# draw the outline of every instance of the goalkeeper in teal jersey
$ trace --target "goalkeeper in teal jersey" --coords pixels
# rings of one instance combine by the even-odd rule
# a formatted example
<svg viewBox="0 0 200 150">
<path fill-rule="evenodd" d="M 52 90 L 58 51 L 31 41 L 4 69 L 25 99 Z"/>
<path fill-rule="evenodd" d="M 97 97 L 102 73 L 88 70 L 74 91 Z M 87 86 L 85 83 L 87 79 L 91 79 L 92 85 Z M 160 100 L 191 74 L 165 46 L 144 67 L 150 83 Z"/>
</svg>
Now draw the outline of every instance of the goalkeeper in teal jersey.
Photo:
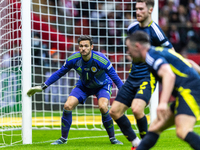
<svg viewBox="0 0 200 150">
<path fill-rule="evenodd" d="M 109 114 L 108 104 L 111 94 L 112 84 L 112 80 L 119 89 L 123 84 L 123 83 L 117 74 L 110 61 L 102 53 L 93 51 L 93 46 L 91 36 L 83 35 L 78 38 L 79 52 L 76 52 L 69 57 L 61 68 L 50 76 L 48 80 L 44 82 L 41 86 L 37 86 L 30 89 L 27 93 L 28 96 L 32 96 L 36 92 L 40 92 L 55 82 L 68 72 L 70 69 L 74 68 L 80 76 L 80 78 L 71 92 L 67 100 L 64 105 L 61 130 L 62 134 L 61 138 L 60 138 L 51 144 L 54 145 L 67 143 L 68 135 L 72 121 L 72 111 L 79 103 L 84 104 L 88 96 L 93 95 L 97 96 L 99 108 L 102 115 L 102 121 L 105 128 L 109 136 L 109 138 L 112 144 L 124 144 L 115 138 L 114 131 L 113 121 Z"/>
<path fill-rule="evenodd" d="M 174 51 L 168 48 L 158 47 L 151 47 L 150 42 L 150 38 L 147 33 L 141 31 L 137 31 L 131 35 L 127 40 L 126 44 L 128 48 L 128 52 L 132 58 L 137 60 L 146 62 L 150 70 L 156 78 L 156 79 L 162 83 L 162 92 L 159 104 L 157 108 L 157 118 L 150 124 L 149 131 L 142 140 L 136 150 L 148 150 L 155 145 L 162 131 L 175 124 L 176 128 L 176 133 L 178 137 L 182 140 L 186 141 L 192 148 L 196 150 L 200 150 L 200 136 L 193 132 L 193 128 L 195 124 L 197 118 L 200 114 L 200 93 L 199 95 L 200 87 L 200 77 L 198 73 L 187 60 L 180 55 Z M 177 98 L 168 108 L 168 102 L 171 94 Z"/>
</svg>

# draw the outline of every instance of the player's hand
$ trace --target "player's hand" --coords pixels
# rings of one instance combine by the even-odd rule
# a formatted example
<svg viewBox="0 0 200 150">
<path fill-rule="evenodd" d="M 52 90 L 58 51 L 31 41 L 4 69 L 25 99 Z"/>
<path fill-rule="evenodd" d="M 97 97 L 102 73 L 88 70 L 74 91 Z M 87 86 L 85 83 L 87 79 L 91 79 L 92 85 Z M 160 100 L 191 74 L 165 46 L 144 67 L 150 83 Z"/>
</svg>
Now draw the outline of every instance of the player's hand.
<svg viewBox="0 0 200 150">
<path fill-rule="evenodd" d="M 167 103 L 160 103 L 157 108 L 157 115 L 159 120 L 166 120 L 168 117 L 168 107 Z"/>
<path fill-rule="evenodd" d="M 27 93 L 28 96 L 30 97 L 36 93 L 37 92 L 42 92 L 42 87 L 40 86 L 37 86 L 33 87 L 30 89 L 29 90 Z"/>
</svg>

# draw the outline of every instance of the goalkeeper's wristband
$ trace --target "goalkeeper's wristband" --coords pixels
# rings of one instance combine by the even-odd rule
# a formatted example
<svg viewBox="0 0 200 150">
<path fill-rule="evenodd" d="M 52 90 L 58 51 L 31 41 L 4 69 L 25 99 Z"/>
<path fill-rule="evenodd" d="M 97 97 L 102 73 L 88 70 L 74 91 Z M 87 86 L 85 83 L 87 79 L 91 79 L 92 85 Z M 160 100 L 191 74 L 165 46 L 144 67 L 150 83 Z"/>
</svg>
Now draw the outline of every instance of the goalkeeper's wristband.
<svg viewBox="0 0 200 150">
<path fill-rule="evenodd" d="M 44 83 L 42 83 L 41 86 L 42 90 L 46 89 L 48 86 Z"/>
</svg>

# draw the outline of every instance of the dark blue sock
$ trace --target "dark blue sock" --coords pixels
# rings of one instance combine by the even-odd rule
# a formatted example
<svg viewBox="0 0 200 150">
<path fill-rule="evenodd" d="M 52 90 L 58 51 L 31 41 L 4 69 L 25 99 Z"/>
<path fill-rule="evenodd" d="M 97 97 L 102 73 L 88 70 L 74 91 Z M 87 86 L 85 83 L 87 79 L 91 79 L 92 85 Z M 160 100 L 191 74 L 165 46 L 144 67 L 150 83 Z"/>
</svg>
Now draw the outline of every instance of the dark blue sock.
<svg viewBox="0 0 200 150">
<path fill-rule="evenodd" d="M 188 143 L 190 144 L 190 146 L 196 150 L 200 150 L 200 136 L 193 132 L 189 132 L 185 138 L 184 140 Z"/>
<path fill-rule="evenodd" d="M 131 124 L 128 118 L 124 115 L 123 116 L 116 120 L 115 121 L 118 125 L 124 135 L 129 141 L 133 141 L 136 137 L 136 135 L 131 126 Z"/>
<path fill-rule="evenodd" d="M 146 134 L 148 129 L 147 119 L 145 115 L 143 118 L 142 116 L 142 118 L 137 120 L 137 124 L 139 131 L 141 139 L 142 137 L 143 139 Z"/>
<path fill-rule="evenodd" d="M 138 147 L 137 146 L 137 150 L 148 150 L 155 145 L 159 137 L 159 135 L 153 132 L 148 132 L 142 140 Z"/>
<path fill-rule="evenodd" d="M 109 138 L 111 138 L 115 137 L 114 132 L 114 128 L 113 121 L 110 115 L 109 116 L 109 111 L 108 111 L 104 114 L 102 114 L 102 121 L 105 128 L 109 136 Z"/>
<path fill-rule="evenodd" d="M 64 109 L 63 112 L 62 120 L 61 124 L 62 122 L 61 127 L 61 133 L 63 138 L 67 139 L 70 128 L 72 121 L 72 111 L 68 111 Z"/>
</svg>

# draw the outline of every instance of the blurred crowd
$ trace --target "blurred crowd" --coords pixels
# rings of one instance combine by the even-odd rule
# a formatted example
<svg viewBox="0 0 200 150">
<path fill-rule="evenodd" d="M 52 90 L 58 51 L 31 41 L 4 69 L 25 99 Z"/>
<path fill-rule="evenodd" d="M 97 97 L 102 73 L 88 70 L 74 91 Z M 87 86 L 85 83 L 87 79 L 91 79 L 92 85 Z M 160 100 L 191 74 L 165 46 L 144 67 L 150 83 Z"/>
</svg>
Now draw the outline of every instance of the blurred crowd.
<svg viewBox="0 0 200 150">
<path fill-rule="evenodd" d="M 110 0 L 105 1 L 103 0 L 94 0 L 88 1 L 84 0 L 80 1 L 72 0 L 49 0 L 48 5 L 57 7 L 51 7 L 51 13 L 56 15 L 51 15 L 51 22 L 57 23 L 59 31 L 66 34 L 71 35 L 89 34 L 93 36 L 94 43 L 98 46 L 94 47 L 100 51 L 105 51 L 110 53 L 117 52 L 123 52 L 124 37 L 126 36 L 126 30 L 129 24 L 134 21 L 135 17 L 135 11 L 133 11 L 135 6 L 135 2 L 131 2 L 134 0 L 122 0 L 114 0 L 116 1 Z M 182 53 L 200 53 L 200 0 L 159 0 L 159 24 L 173 45 L 177 52 Z"/>
<path fill-rule="evenodd" d="M 58 61 L 61 55 L 57 49 L 61 50 L 61 43 L 70 43 L 67 47 L 63 44 L 62 47 L 66 54 L 62 59 L 62 61 L 71 54 L 70 51 L 73 52 L 78 50 L 77 43 L 77 38 L 82 34 L 87 34 L 92 36 L 94 44 L 94 50 L 100 51 L 108 55 L 111 62 L 124 62 L 123 55 L 126 51 L 124 44 L 124 40 L 127 35 L 126 31 L 128 26 L 135 20 L 135 0 L 89 0 L 39 0 L 32 0 L 32 10 L 35 16 L 38 16 L 38 20 L 32 22 L 32 26 L 35 30 L 32 30 L 32 48 L 33 64 L 41 66 L 52 66 L 59 67 L 64 63 Z M 183 54 L 200 53 L 200 0 L 159 0 L 159 25 L 163 30 L 173 45 L 176 51 Z M 48 28 L 49 26 L 54 27 L 55 31 L 50 29 L 41 32 L 41 29 Z M 64 38 L 60 42 L 61 35 L 57 35 L 58 31 Z M 33 25 L 38 25 L 38 29 L 36 31 Z M 46 22 L 46 26 L 40 27 L 45 22 Z M 45 35 L 47 39 L 43 39 Z M 51 32 L 51 37 L 49 34 Z"/>
<path fill-rule="evenodd" d="M 200 51 L 200 0 L 159 0 L 159 25 L 163 30 L 173 45 L 177 52 L 184 53 L 199 53 Z"/>
<path fill-rule="evenodd" d="M 94 44 L 94 50 L 100 51 L 106 54 L 115 68 L 117 65 L 118 70 L 124 67 L 124 62 L 126 62 L 130 68 L 128 57 L 124 59 L 124 54 L 126 51 L 124 44 L 125 39 L 127 35 L 126 31 L 128 26 L 135 20 L 135 0 L 78 0 L 32 0 L 32 10 L 35 15 L 37 15 L 40 20 L 32 21 L 32 27 L 34 26 L 34 22 L 39 25 L 39 30 L 32 29 L 32 63 L 37 67 L 49 68 L 56 69 L 60 68 L 65 60 L 61 58 L 61 54 L 57 51 L 60 50 L 59 43 L 64 43 L 65 39 L 64 37 L 62 42 L 56 40 L 60 39 L 60 35 L 57 35 L 57 31 L 63 35 L 61 36 L 66 36 L 67 42 L 70 43 L 66 50 L 64 45 L 65 57 L 66 59 L 70 54 L 78 49 L 77 38 L 82 34 L 87 34 L 92 36 Z M 184 55 L 200 53 L 200 0 L 159 0 L 159 25 L 162 29 L 173 45 L 176 51 Z M 4 67 L 6 68 L 11 65 L 13 67 L 19 66 L 21 55 L 19 48 L 20 44 L 12 47 L 11 53 L 4 53 L 3 60 L 8 60 L 12 57 L 12 61 L 4 61 Z M 40 30 L 50 26 L 54 27 L 53 33 L 52 30 L 42 31 Z M 56 93 L 58 90 L 59 86 L 55 85 L 52 90 Z M 43 39 L 45 31 L 49 39 Z M 72 73 L 69 75 L 73 78 L 76 74 Z M 40 27 L 45 22 L 47 23 L 45 27 Z M 63 84 L 72 81 L 62 81 Z M 49 72 L 45 72 L 45 76 L 48 76 Z M 52 40 L 54 35 L 56 37 L 54 41 Z M 47 101 L 49 97 L 45 97 L 45 101 Z M 51 97 L 52 101 L 57 98 Z M 52 35 L 49 36 L 51 31 Z"/>
</svg>

